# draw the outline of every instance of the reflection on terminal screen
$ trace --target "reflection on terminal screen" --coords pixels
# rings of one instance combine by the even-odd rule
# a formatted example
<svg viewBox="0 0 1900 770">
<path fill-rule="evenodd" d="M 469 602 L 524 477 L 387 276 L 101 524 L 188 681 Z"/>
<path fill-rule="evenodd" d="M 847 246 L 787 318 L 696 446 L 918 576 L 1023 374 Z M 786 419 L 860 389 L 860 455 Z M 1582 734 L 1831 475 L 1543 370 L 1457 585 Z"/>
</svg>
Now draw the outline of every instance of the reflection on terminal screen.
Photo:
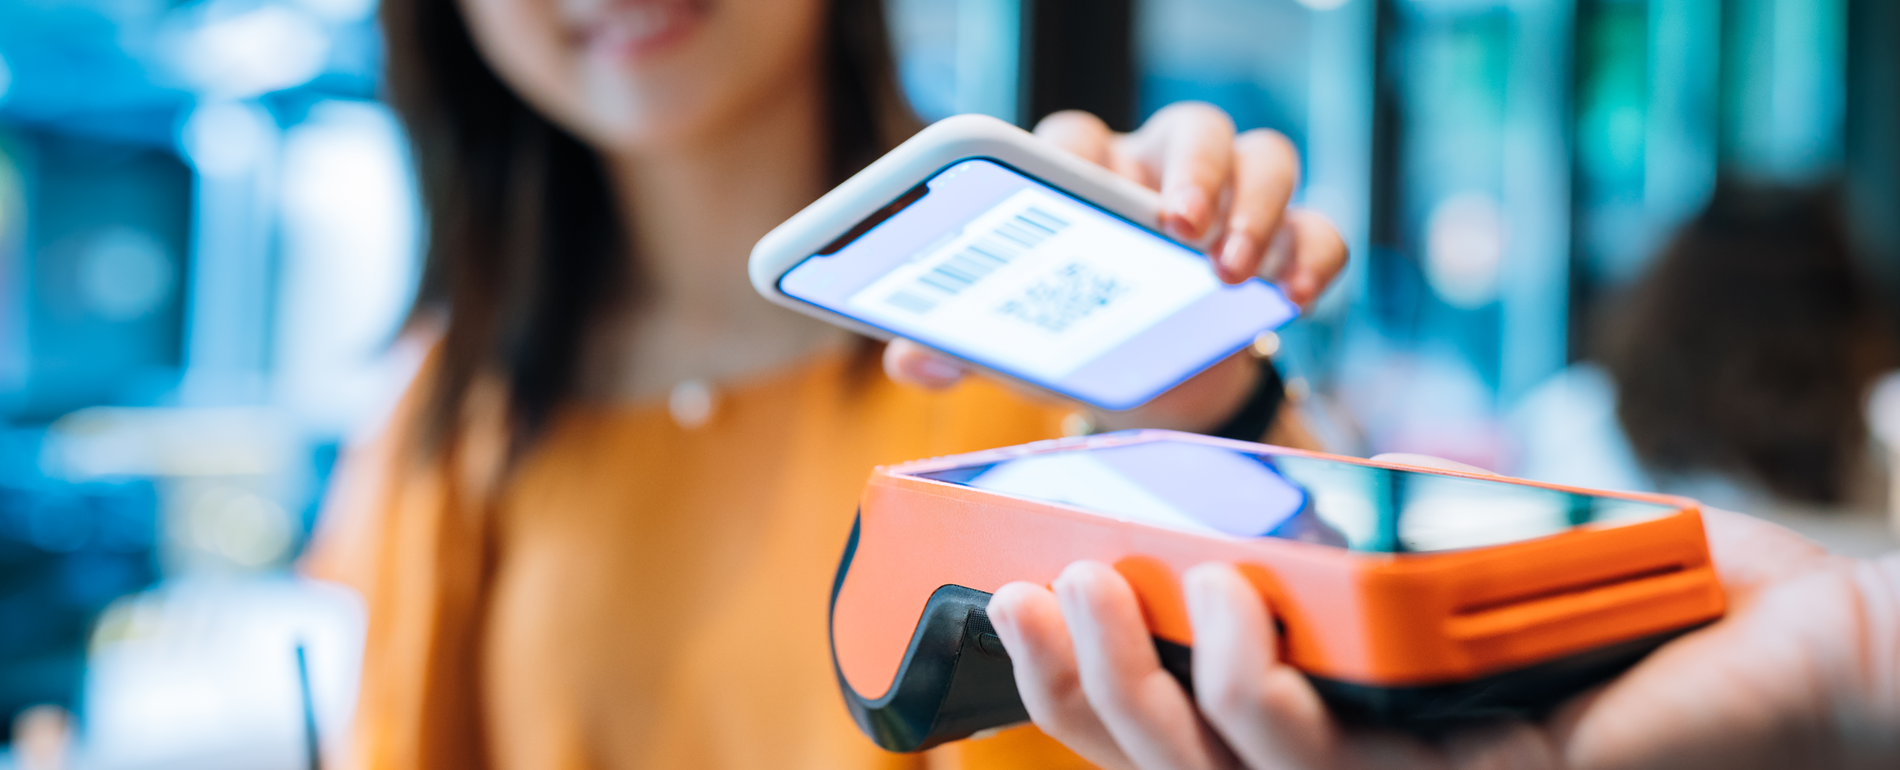
<svg viewBox="0 0 1900 770">
<path fill-rule="evenodd" d="M 1220 283 L 1203 256 L 993 161 L 974 158 L 950 166 L 927 182 L 927 193 L 836 253 L 808 258 L 782 277 L 779 289 L 791 296 L 1095 403 L 1134 405 L 1246 344 L 1259 331 L 1288 321 L 1297 311 L 1275 289 L 1259 280 L 1231 288 Z"/>
<path fill-rule="evenodd" d="M 1548 536 L 1584 524 L 1633 522 L 1667 515 L 1675 509 L 1664 505 L 1493 481 L 1384 469 L 1306 457 L 1269 455 L 1198 443 L 1161 440 L 1106 447 L 1032 454 L 992 464 L 925 473 L 922 477 L 1018 496 L 1065 504 L 1111 517 L 1190 532 L 1249 537 L 1279 537 L 1382 553 L 1444 551 L 1509 543 Z"/>
</svg>

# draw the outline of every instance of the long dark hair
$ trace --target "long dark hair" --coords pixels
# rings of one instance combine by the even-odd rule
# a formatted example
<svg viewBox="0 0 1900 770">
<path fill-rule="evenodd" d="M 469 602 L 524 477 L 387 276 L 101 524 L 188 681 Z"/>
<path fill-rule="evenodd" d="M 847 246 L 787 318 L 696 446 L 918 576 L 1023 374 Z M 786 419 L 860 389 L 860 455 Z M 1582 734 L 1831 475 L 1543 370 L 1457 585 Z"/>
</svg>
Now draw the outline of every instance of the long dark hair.
<svg viewBox="0 0 1900 770">
<path fill-rule="evenodd" d="M 506 388 L 506 432 L 515 456 L 544 430 L 557 407 L 577 395 L 593 329 L 618 306 L 641 298 L 641 276 L 629 257 L 627 231 L 600 158 L 581 141 L 534 110 L 502 82 L 477 51 L 456 0 L 385 0 L 381 12 L 388 50 L 388 95 L 412 137 L 428 224 L 427 256 L 411 321 L 447 317 L 428 397 L 420 412 L 420 448 L 429 452 L 453 440 L 474 382 L 493 376 Z M 833 0 L 827 13 L 823 56 L 830 173 L 840 181 L 904 137 L 916 125 L 899 92 L 881 0 Z"/>
<path fill-rule="evenodd" d="M 1609 327 L 1604 362 L 1618 384 L 1618 414 L 1637 454 L 1651 469 L 1663 472 L 1716 471 L 1748 475 L 1785 499 L 1830 503 L 1842 500 L 1868 437 L 1862 405 L 1873 379 L 1894 360 L 1891 341 L 1858 268 L 1833 193 L 1723 184 L 1704 212 L 1682 229 Z"/>
</svg>

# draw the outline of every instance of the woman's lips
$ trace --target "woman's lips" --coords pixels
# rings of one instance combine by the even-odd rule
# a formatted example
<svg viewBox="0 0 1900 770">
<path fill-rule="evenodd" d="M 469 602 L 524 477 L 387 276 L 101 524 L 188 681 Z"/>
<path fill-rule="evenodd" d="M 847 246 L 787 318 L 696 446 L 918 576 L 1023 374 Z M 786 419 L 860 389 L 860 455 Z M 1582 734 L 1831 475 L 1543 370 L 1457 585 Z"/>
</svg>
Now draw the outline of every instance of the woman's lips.
<svg viewBox="0 0 1900 770">
<path fill-rule="evenodd" d="M 578 31 L 582 45 L 589 54 L 615 60 L 635 59 L 654 52 L 687 36 L 707 15 L 706 3 L 694 0 L 662 0 L 656 1 L 617 2 L 609 4 L 580 25 Z"/>
</svg>

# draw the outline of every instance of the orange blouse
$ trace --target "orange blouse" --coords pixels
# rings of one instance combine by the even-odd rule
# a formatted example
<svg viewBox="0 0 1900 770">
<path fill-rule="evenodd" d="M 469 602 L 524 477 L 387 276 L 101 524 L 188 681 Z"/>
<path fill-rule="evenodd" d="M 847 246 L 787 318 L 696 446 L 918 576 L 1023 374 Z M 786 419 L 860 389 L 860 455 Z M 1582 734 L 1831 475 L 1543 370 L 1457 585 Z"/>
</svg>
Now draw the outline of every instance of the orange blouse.
<svg viewBox="0 0 1900 770">
<path fill-rule="evenodd" d="M 1063 411 L 978 381 L 938 395 L 901 387 L 839 353 L 721 394 L 707 424 L 682 429 L 663 406 L 568 406 L 500 489 L 483 490 L 496 454 L 477 428 L 450 461 L 425 468 L 397 452 L 409 408 L 400 409 L 382 439 L 352 454 L 308 568 L 359 587 L 370 609 L 364 677 L 348 765 L 366 768 L 1059 768 L 1089 766 L 1029 726 L 911 756 L 885 753 L 858 732 L 836 687 L 827 641 L 827 605 L 833 574 L 852 523 L 859 489 L 874 465 L 1056 437 Z"/>
</svg>

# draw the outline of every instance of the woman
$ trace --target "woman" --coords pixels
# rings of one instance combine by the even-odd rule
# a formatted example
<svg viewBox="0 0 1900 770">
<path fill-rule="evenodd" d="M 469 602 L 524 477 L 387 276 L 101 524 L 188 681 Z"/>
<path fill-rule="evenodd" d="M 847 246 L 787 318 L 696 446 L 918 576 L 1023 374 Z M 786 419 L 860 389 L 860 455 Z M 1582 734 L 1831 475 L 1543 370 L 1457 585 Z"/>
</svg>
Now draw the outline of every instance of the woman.
<svg viewBox="0 0 1900 770">
<path fill-rule="evenodd" d="M 894 85 L 882 14 L 874 0 L 386 0 L 391 95 L 415 138 L 432 234 L 417 327 L 439 329 L 430 362 L 381 440 L 353 456 L 311 569 L 357 584 L 368 600 L 371 626 L 352 758 L 368 768 L 1058 766 L 1079 761 L 1028 729 L 954 747 L 928 758 L 883 755 L 855 730 L 836 691 L 825 639 L 825 600 L 864 473 L 879 463 L 1052 437 L 1065 410 L 962 379 L 956 364 L 903 343 L 882 354 L 891 377 L 941 391 L 894 387 L 875 371 L 876 350 L 824 325 L 777 311 L 750 292 L 744 257 L 758 236 L 913 130 Z M 1295 302 L 1310 303 L 1345 261 L 1341 240 L 1321 218 L 1284 209 L 1297 181 L 1297 161 L 1285 139 L 1265 131 L 1236 135 L 1224 114 L 1195 105 L 1166 109 L 1135 134 L 1117 137 L 1089 115 L 1056 115 L 1039 128 L 1047 139 L 1161 191 L 1165 226 L 1181 239 L 1213 238 L 1218 271 L 1231 282 L 1270 268 Z M 1255 387 L 1259 369 L 1236 357 L 1135 413 L 1097 416 L 1099 425 L 1208 429 L 1230 419 Z"/>
</svg>

